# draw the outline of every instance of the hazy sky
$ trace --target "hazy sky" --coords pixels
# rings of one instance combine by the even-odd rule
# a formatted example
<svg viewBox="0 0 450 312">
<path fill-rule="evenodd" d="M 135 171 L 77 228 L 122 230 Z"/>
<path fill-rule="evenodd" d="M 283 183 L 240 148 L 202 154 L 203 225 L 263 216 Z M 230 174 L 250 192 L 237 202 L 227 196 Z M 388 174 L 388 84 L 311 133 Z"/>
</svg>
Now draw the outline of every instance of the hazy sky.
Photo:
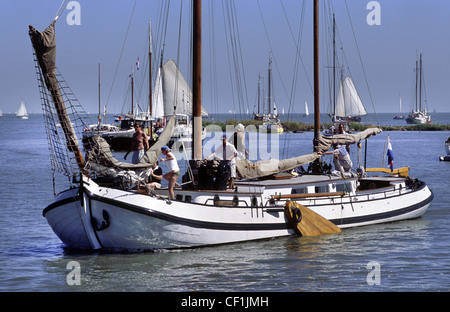
<svg viewBox="0 0 450 312">
<path fill-rule="evenodd" d="M 450 1 L 434 0 L 378 0 L 379 10 L 367 9 L 368 0 L 320 0 L 321 17 L 321 100 L 322 112 L 329 112 L 328 79 L 326 73 L 330 65 L 324 54 L 330 53 L 330 44 L 325 39 L 324 10 L 328 23 L 331 10 L 335 13 L 339 37 L 338 50 L 345 52 L 346 65 L 369 113 L 398 112 L 400 96 L 404 113 L 412 108 L 415 64 L 418 54 L 422 51 L 428 110 L 450 112 Z M 303 113 L 304 102 L 313 103 L 312 80 L 312 0 L 203 0 L 203 7 L 203 104 L 209 112 L 244 112 L 248 107 L 251 113 L 255 107 L 259 72 L 267 80 L 268 57 L 271 50 L 273 61 L 273 94 L 279 110 L 291 108 L 294 112 Z M 129 102 L 129 75 L 139 56 L 141 69 L 136 72 L 136 98 L 144 107 L 147 98 L 148 86 L 145 69 L 148 40 L 148 22 L 152 22 L 154 55 L 160 55 L 162 10 L 169 4 L 168 0 L 78 0 L 81 25 L 69 25 L 67 18 L 77 17 L 75 9 L 65 9 L 56 23 L 57 47 L 57 66 L 86 110 L 95 113 L 98 108 L 98 64 L 101 63 L 101 101 L 111 113 L 120 113 Z M 43 31 L 52 21 L 63 0 L 2 0 L 0 10 L 0 31 L 3 35 L 0 57 L 0 108 L 5 113 L 16 111 L 22 98 L 27 104 L 29 112 L 41 113 L 41 109 L 28 30 L 29 24 Z M 172 58 L 178 61 L 185 79 L 190 81 L 189 56 L 188 48 L 190 1 L 183 1 L 180 26 L 180 0 L 171 0 L 168 17 L 164 61 Z M 113 86 L 113 79 L 134 7 L 134 12 L 126 42 Z M 379 21 L 382 25 L 369 25 L 366 18 L 373 13 L 373 21 Z M 301 54 L 301 63 L 296 67 L 296 44 Z M 182 31 L 180 45 L 178 41 L 180 27 Z M 293 88 L 293 76 L 297 80 Z M 227 40 L 232 32 L 232 41 Z M 210 61 L 213 54 L 215 62 Z"/>
</svg>

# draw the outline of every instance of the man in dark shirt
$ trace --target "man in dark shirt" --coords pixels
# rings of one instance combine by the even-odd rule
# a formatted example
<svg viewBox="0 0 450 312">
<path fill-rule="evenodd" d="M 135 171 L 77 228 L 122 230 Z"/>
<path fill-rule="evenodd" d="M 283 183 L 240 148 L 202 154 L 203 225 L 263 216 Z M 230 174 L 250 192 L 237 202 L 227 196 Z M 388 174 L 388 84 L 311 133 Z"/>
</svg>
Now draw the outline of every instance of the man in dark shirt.
<svg viewBox="0 0 450 312">
<path fill-rule="evenodd" d="M 148 178 L 146 185 L 146 189 L 148 190 L 152 190 L 152 191 L 156 188 L 161 188 L 161 181 L 163 172 L 161 168 L 158 165 L 158 160 L 152 167 L 152 171 L 149 177 Z"/>
</svg>

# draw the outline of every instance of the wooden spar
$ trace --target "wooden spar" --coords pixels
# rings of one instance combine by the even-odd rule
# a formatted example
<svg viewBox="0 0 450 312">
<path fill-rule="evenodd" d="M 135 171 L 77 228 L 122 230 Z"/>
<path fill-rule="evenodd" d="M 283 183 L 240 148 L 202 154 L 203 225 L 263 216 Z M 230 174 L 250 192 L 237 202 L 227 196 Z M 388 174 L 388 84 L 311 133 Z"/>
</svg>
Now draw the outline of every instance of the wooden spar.
<svg viewBox="0 0 450 312">
<path fill-rule="evenodd" d="M 320 137 L 320 112 L 319 89 L 319 11 L 318 0 L 314 0 L 314 27 L 313 25 L 314 33 L 314 37 L 313 41 L 314 47 L 314 139 L 313 143 L 314 147 L 314 152 L 318 152 L 319 141 Z"/>
<path fill-rule="evenodd" d="M 202 131 L 201 104 L 201 59 L 202 55 L 201 46 L 201 36 L 202 32 L 201 23 L 201 0 L 194 0 L 193 7 L 193 112 L 192 155 L 192 159 L 202 159 L 202 141 L 201 137 Z"/>
<path fill-rule="evenodd" d="M 301 194 L 287 194 L 271 195 L 271 199 L 272 198 L 276 200 L 284 199 L 288 199 L 311 198 L 323 197 L 336 196 L 343 196 L 347 193 L 341 192 L 332 192 L 328 193 L 321 193 Z"/>
<path fill-rule="evenodd" d="M 131 115 L 135 116 L 134 115 L 134 102 L 133 104 L 134 100 L 134 69 L 132 66 L 131 81 Z"/>
<path fill-rule="evenodd" d="M 365 171 L 368 172 L 378 172 L 387 173 L 404 177 L 408 177 L 409 175 L 409 167 L 402 167 L 400 168 L 394 169 L 392 170 L 388 168 L 366 168 Z"/>
</svg>

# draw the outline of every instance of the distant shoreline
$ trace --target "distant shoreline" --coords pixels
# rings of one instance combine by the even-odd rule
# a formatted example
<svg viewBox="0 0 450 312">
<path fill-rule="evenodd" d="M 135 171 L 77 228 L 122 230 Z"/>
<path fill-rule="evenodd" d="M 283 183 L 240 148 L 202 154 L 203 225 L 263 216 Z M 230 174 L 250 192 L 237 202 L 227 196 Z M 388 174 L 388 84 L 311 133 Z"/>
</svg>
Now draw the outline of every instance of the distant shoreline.
<svg viewBox="0 0 450 312">
<path fill-rule="evenodd" d="M 384 131 L 450 131 L 450 125 L 432 124 L 417 124 L 394 126 L 390 125 L 388 126 L 364 124 L 353 122 L 350 125 L 350 129 L 354 131 L 363 131 L 366 129 L 376 127 L 381 129 Z M 246 127 L 250 125 L 257 127 L 263 123 L 262 121 L 248 120 L 240 120 L 228 119 L 224 121 L 213 121 L 203 120 L 203 126 L 206 127 L 213 124 L 221 127 L 224 132 L 227 126 L 233 125 L 234 126 L 240 123 Z M 281 123 L 285 132 L 310 132 L 314 131 L 314 125 L 309 123 L 305 123 L 294 121 L 285 121 Z M 331 122 L 321 124 L 321 129 L 328 129 L 332 126 Z"/>
</svg>

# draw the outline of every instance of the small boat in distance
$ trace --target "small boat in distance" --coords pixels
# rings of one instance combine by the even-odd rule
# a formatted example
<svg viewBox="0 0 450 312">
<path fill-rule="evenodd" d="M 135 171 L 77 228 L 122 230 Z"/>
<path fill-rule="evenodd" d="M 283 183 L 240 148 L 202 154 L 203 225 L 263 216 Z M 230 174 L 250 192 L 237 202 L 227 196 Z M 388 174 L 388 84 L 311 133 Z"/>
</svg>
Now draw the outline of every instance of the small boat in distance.
<svg viewBox="0 0 450 312">
<path fill-rule="evenodd" d="M 422 109 L 422 82 L 423 78 L 422 59 L 422 54 L 420 54 L 420 60 L 416 62 L 416 71 L 415 94 L 415 108 L 405 119 L 408 124 L 422 124 L 431 123 L 431 117 L 428 113 L 427 109 L 425 108 Z"/>
<path fill-rule="evenodd" d="M 445 147 L 446 155 L 440 157 L 440 161 L 450 161 L 450 137 L 446 140 L 445 145 Z"/>
<path fill-rule="evenodd" d="M 395 115 L 394 115 L 393 119 L 396 120 L 402 120 L 406 117 L 400 112 L 402 112 L 402 100 L 400 96 L 399 103 L 399 111 L 400 113 Z"/>
<path fill-rule="evenodd" d="M 25 120 L 29 118 L 24 101 L 22 100 L 20 104 L 19 108 L 16 115 L 17 117 L 17 118 Z"/>
</svg>

